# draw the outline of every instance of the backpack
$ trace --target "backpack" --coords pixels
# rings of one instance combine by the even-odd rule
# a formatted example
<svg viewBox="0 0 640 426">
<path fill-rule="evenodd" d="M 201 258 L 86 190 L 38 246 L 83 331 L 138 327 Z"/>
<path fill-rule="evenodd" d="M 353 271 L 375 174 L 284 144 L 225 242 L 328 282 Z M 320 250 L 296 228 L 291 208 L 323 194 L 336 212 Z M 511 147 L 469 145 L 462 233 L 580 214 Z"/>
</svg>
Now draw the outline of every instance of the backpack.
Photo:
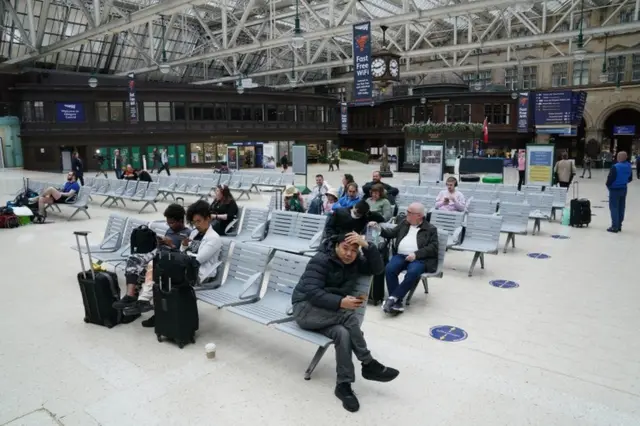
<svg viewBox="0 0 640 426">
<path fill-rule="evenodd" d="M 160 286 L 162 290 L 167 291 L 174 287 L 187 285 L 192 286 L 196 285 L 198 281 L 199 263 L 196 258 L 185 253 L 177 252 L 158 251 L 154 257 L 153 262 L 153 281 Z"/>
<path fill-rule="evenodd" d="M 139 254 L 149 253 L 150 252 L 157 248 L 157 236 L 155 232 L 145 225 L 141 225 L 133 230 L 131 234 L 130 247 L 131 245 L 131 253 L 134 254 L 138 253 Z"/>
<path fill-rule="evenodd" d="M 307 213 L 319 215 L 322 214 L 323 207 L 322 196 L 320 193 L 319 195 L 314 198 L 309 205 Z"/>
<path fill-rule="evenodd" d="M 20 225 L 18 217 L 12 213 L 8 214 L 7 213 L 4 213 L 0 214 L 0 229 L 6 229 L 19 227 Z"/>
</svg>

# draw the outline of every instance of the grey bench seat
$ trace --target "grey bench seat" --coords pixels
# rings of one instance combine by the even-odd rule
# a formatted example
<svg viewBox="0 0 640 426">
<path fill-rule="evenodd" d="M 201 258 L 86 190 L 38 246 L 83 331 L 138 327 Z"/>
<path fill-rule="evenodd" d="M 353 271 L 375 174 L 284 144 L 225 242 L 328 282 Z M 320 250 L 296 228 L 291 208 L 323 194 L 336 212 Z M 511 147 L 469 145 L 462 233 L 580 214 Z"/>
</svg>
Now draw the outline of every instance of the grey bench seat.
<svg viewBox="0 0 640 426">
<path fill-rule="evenodd" d="M 447 250 L 447 246 L 449 237 L 447 234 L 439 232 L 438 235 L 438 262 L 436 271 L 429 273 L 429 272 L 421 274 L 420 281 L 423 286 L 425 294 L 429 294 L 428 279 L 431 278 L 443 278 L 445 257 Z M 410 305 L 413 296 L 420 282 L 417 282 L 408 294 L 405 300 L 406 305 Z"/>
<path fill-rule="evenodd" d="M 251 241 L 255 244 L 273 248 L 279 250 L 295 253 L 302 253 L 316 251 L 319 245 L 327 218 L 327 215 L 317 215 L 276 210 L 272 212 L 271 219 L 268 224 L 268 232 L 264 239 Z M 259 234 L 259 228 L 253 232 Z M 261 238 L 258 234 L 255 238 Z"/>
<path fill-rule="evenodd" d="M 98 253 L 113 252 L 117 250 L 121 247 L 123 240 L 123 236 L 128 218 L 117 214 L 111 214 L 108 219 L 107 222 L 101 243 L 97 245 L 90 245 L 91 254 Z M 86 254 L 86 248 L 81 246 L 81 252 Z M 71 248 L 77 251 L 78 249 L 77 245 L 73 245 Z"/>
<path fill-rule="evenodd" d="M 501 232 L 507 234 L 507 238 L 504 247 L 503 252 L 506 253 L 509 244 L 511 241 L 512 248 L 515 248 L 515 235 L 526 235 L 530 210 L 530 206 L 527 204 L 515 203 L 500 203 L 500 216 L 504 218 L 501 227 Z"/>
<path fill-rule="evenodd" d="M 462 243 L 452 247 L 453 250 L 464 251 L 472 251 L 474 256 L 467 276 L 472 276 L 477 261 L 480 260 L 481 268 L 484 269 L 484 254 L 498 254 L 499 239 L 502 222 L 502 217 L 494 215 L 468 214 L 467 219 L 465 237 Z"/>
</svg>

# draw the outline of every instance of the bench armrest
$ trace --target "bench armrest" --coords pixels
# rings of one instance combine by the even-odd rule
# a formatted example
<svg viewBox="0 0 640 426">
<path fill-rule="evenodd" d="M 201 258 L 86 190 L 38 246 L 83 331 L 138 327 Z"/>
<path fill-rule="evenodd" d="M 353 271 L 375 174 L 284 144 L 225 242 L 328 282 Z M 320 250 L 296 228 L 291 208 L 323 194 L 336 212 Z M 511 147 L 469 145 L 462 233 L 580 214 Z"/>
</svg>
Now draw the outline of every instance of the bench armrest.
<svg viewBox="0 0 640 426">
<path fill-rule="evenodd" d="M 255 240 L 262 241 L 264 238 L 264 234 L 266 227 L 267 223 L 266 222 L 259 225 L 259 226 L 255 228 L 251 235 L 251 238 Z"/>
<path fill-rule="evenodd" d="M 100 247 L 101 249 L 105 247 L 105 245 L 112 240 L 116 239 L 119 237 L 120 233 L 118 232 L 114 233 L 113 233 L 107 236 L 101 244 Z"/>
<path fill-rule="evenodd" d="M 244 300 L 250 299 L 256 296 L 250 295 L 248 296 L 244 294 L 252 287 L 257 284 L 259 287 L 261 283 L 260 277 L 261 279 L 262 274 L 260 273 L 255 273 L 248 278 L 239 296 L 239 299 Z"/>
<path fill-rule="evenodd" d="M 231 236 L 231 235 L 230 231 L 234 229 L 238 222 L 238 218 L 234 219 L 229 223 L 225 229 L 225 235 Z M 232 234 L 237 234 L 237 231 L 236 231 Z"/>
</svg>

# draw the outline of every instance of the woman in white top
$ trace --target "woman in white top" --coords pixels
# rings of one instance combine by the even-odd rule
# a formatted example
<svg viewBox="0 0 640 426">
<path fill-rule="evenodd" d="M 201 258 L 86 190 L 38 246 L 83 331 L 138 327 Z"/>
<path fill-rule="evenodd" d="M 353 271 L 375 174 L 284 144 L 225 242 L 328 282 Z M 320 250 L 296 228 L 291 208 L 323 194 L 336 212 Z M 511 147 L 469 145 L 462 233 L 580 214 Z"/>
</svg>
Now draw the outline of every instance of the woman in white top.
<svg viewBox="0 0 640 426">
<path fill-rule="evenodd" d="M 447 188 L 439 193 L 436 199 L 435 207 L 437 210 L 454 211 L 464 212 L 466 208 L 466 202 L 464 196 L 461 192 L 456 190 L 457 184 L 457 179 L 453 177 L 449 177 L 446 181 Z"/>
<path fill-rule="evenodd" d="M 199 271 L 199 282 L 201 283 L 209 279 L 215 278 L 217 270 L 216 264 L 219 260 L 220 254 L 222 247 L 222 238 L 211 228 L 210 206 L 206 201 L 200 200 L 189 206 L 186 213 L 187 221 L 193 225 L 194 229 L 188 238 L 184 239 L 180 247 L 180 251 L 192 254 L 200 264 Z"/>
</svg>

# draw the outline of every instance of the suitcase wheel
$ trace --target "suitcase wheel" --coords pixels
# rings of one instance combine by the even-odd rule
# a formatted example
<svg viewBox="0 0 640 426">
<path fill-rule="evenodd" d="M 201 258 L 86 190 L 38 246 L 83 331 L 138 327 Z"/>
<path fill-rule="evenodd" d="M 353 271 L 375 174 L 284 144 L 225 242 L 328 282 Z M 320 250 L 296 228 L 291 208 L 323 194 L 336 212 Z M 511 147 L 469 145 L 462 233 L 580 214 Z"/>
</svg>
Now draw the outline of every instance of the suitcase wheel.
<svg viewBox="0 0 640 426">
<path fill-rule="evenodd" d="M 114 327 L 114 324 L 109 321 L 105 321 L 104 324 L 106 327 L 110 329 Z"/>
<path fill-rule="evenodd" d="M 157 334 L 157 338 L 158 342 L 162 342 L 163 340 L 161 335 L 159 334 Z"/>
<path fill-rule="evenodd" d="M 195 338 L 195 336 L 193 336 L 190 338 L 190 342 L 193 344 L 194 344 L 196 343 Z"/>
<path fill-rule="evenodd" d="M 83 319 L 85 323 L 90 323 L 90 321 L 88 317 L 84 317 L 84 319 Z"/>
<path fill-rule="evenodd" d="M 183 341 L 177 341 L 179 342 L 175 342 L 177 343 L 179 348 L 182 349 L 184 348 L 185 344 Z"/>
</svg>

